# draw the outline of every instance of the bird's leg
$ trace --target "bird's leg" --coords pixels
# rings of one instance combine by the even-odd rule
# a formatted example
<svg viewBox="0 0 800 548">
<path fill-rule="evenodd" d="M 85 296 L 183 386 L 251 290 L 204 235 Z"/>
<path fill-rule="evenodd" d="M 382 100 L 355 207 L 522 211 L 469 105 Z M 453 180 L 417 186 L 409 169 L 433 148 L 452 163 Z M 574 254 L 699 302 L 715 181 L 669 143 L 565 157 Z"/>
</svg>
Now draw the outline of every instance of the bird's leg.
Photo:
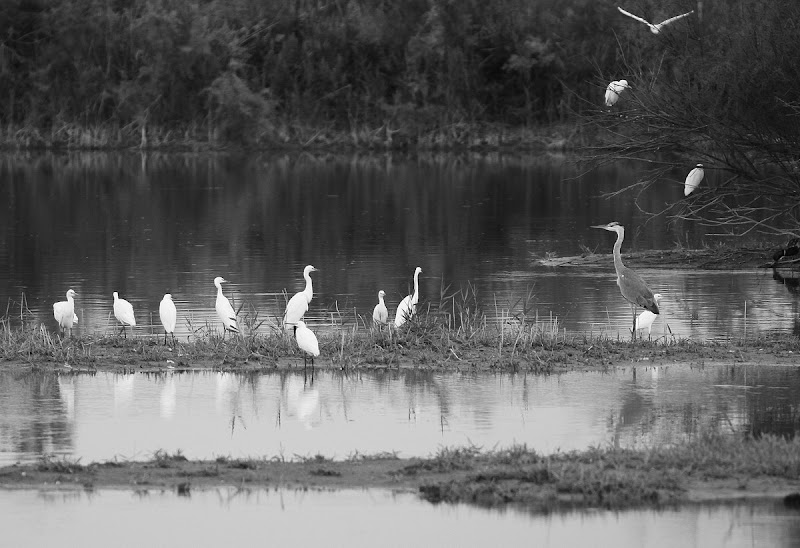
<svg viewBox="0 0 800 548">
<path fill-rule="evenodd" d="M 632 316 L 633 320 L 632 321 L 632 341 L 636 341 L 636 311 L 635 307 L 631 304 Z"/>
<path fill-rule="evenodd" d="M 175 346 L 176 342 L 174 334 L 174 332 L 171 334 L 172 338 L 173 346 Z"/>
</svg>

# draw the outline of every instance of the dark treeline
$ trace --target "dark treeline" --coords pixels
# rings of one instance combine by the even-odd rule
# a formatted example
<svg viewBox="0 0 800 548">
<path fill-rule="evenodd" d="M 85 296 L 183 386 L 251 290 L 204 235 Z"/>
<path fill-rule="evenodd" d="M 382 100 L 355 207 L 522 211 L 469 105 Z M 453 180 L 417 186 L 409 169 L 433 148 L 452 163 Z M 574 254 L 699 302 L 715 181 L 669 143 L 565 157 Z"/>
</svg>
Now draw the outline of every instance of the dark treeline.
<svg viewBox="0 0 800 548">
<path fill-rule="evenodd" d="M 665 71 L 704 71 L 711 61 L 722 78 L 754 62 L 736 43 L 770 20 L 780 21 L 782 1 L 754 0 L 699 2 L 691 0 L 631 0 L 625 7 L 655 22 L 693 8 L 699 12 L 655 38 L 644 26 L 618 14 L 614 0 L 23 0 L 0 2 L 0 116 L 6 141 L 106 144 L 138 142 L 140 135 L 191 139 L 264 145 L 302 141 L 321 128 L 352 134 L 378 132 L 385 141 L 397 131 L 406 139 L 447 126 L 493 124 L 502 127 L 525 127 L 572 120 L 575 114 L 600 105 L 605 78 L 632 64 L 659 62 L 658 53 L 668 46 L 671 58 L 662 61 Z M 761 9 L 758 20 L 741 11 L 754 6 Z M 797 28 L 787 40 L 796 48 Z"/>
</svg>

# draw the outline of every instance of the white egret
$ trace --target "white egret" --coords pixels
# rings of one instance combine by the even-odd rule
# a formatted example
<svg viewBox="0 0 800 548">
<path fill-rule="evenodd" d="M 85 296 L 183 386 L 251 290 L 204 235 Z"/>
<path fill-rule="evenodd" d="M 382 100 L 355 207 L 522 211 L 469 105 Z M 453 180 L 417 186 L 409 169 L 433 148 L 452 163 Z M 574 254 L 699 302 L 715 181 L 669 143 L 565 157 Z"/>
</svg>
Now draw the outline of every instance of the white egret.
<svg viewBox="0 0 800 548">
<path fill-rule="evenodd" d="M 373 320 L 375 324 L 379 326 L 385 326 L 388 322 L 388 311 L 384 301 L 385 293 L 382 289 L 378 292 L 378 296 L 379 302 L 375 306 L 373 312 Z"/>
<path fill-rule="evenodd" d="M 165 331 L 165 346 L 167 343 L 167 333 L 172 335 L 173 344 L 175 344 L 174 329 L 175 331 L 177 316 L 177 311 L 171 295 L 168 291 L 160 302 L 159 309 L 159 313 L 160 319 Z"/>
<path fill-rule="evenodd" d="M 61 301 L 53 304 L 54 319 L 57 321 L 62 333 L 66 330 L 70 336 L 73 324 L 77 323 L 77 317 L 74 312 L 74 297 L 77 295 L 74 290 L 70 289 L 66 292 L 66 301 Z"/>
<path fill-rule="evenodd" d="M 114 301 L 113 308 L 114 314 L 116 318 L 122 325 L 122 331 L 126 339 L 127 337 L 125 330 L 126 325 L 132 328 L 136 326 L 136 322 L 132 305 L 126 300 L 119 297 L 118 292 L 113 292 Z"/>
<path fill-rule="evenodd" d="M 310 276 L 311 272 L 318 271 L 313 265 L 307 265 L 304 269 L 303 274 L 306 284 L 304 290 L 295 294 L 289 301 L 286 308 L 284 320 L 284 327 L 291 327 L 297 324 L 304 316 L 313 297 L 313 289 L 312 280 Z"/>
<path fill-rule="evenodd" d="M 640 306 L 656 314 L 660 313 L 653 293 L 641 277 L 632 270 L 624 266 L 622 262 L 620 249 L 624 238 L 624 227 L 617 222 L 611 222 L 606 225 L 595 225 L 591 227 L 616 232 L 617 238 L 613 248 L 614 264 L 617 277 L 617 283 L 624 298 L 631 303 L 633 331 L 632 335 L 635 340 L 636 328 L 636 315 L 635 306 Z"/>
<path fill-rule="evenodd" d="M 317 339 L 313 332 L 310 330 L 302 320 L 298 320 L 294 326 L 294 334 L 299 348 L 303 354 L 304 360 L 304 370 L 306 367 L 307 361 L 310 357 L 312 370 L 314 366 L 314 357 L 318 357 L 320 353 Z"/>
<path fill-rule="evenodd" d="M 223 295 L 221 284 L 228 281 L 219 276 L 214 279 L 214 284 L 217 288 L 217 293 L 215 306 L 216 312 L 220 320 L 223 324 L 223 339 L 226 331 L 230 331 L 234 333 L 239 333 L 235 312 L 228 299 L 228 298 Z"/>
<path fill-rule="evenodd" d="M 421 267 L 416 267 L 414 274 L 414 293 L 411 295 L 407 295 L 398 305 L 395 317 L 395 326 L 400 327 L 415 314 L 417 305 L 419 298 L 419 286 L 418 279 L 419 275 L 422 271 Z"/>
<path fill-rule="evenodd" d="M 695 168 L 690 171 L 685 180 L 685 185 L 684 192 L 685 196 L 689 196 L 697 187 L 704 178 L 704 170 L 702 164 L 697 164 Z"/>
<path fill-rule="evenodd" d="M 642 18 L 630 13 L 618 6 L 618 10 L 623 14 L 647 25 L 653 34 L 659 34 L 663 27 L 672 23 L 693 13 L 694 10 L 665 20 L 657 24 L 653 24 Z"/>
<path fill-rule="evenodd" d="M 630 87 L 627 80 L 623 80 L 613 81 L 607 85 L 605 96 L 605 104 L 609 107 L 613 106 L 619 99 L 622 92 Z"/>
<path fill-rule="evenodd" d="M 638 315 L 636 319 L 636 330 L 640 330 L 647 329 L 649 336 L 651 333 L 651 329 L 654 322 L 658 315 L 655 314 L 649 310 L 645 310 Z M 655 293 L 653 296 L 657 305 L 662 297 L 661 293 Z"/>
</svg>

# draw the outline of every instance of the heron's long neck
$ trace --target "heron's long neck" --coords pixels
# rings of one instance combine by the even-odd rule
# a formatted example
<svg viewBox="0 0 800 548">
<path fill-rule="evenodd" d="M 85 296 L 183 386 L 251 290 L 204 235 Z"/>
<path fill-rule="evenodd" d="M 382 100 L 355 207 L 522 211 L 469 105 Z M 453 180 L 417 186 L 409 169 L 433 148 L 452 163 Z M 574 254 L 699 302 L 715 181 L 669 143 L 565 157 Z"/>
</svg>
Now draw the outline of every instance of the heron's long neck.
<svg viewBox="0 0 800 548">
<path fill-rule="evenodd" d="M 624 266 L 622 262 L 621 255 L 621 246 L 624 239 L 624 230 L 620 229 L 617 233 L 617 239 L 613 248 L 613 254 L 614 258 L 615 270 L 619 273 Z"/>
<path fill-rule="evenodd" d="M 414 279 L 414 290 L 413 299 L 414 301 L 418 300 L 418 296 L 419 290 L 418 280 L 419 272 L 415 272 Z"/>
<path fill-rule="evenodd" d="M 384 296 L 379 294 L 379 302 L 380 304 L 385 306 L 384 300 Z"/>
<path fill-rule="evenodd" d="M 218 285 L 217 288 L 218 288 L 217 295 L 217 299 L 224 298 L 224 297 L 221 285 Z"/>
<path fill-rule="evenodd" d="M 306 298 L 310 303 L 313 297 L 313 289 L 312 280 L 309 273 L 304 273 L 305 281 L 306 279 L 306 284 L 305 288 L 303 292 L 305 294 Z"/>
</svg>

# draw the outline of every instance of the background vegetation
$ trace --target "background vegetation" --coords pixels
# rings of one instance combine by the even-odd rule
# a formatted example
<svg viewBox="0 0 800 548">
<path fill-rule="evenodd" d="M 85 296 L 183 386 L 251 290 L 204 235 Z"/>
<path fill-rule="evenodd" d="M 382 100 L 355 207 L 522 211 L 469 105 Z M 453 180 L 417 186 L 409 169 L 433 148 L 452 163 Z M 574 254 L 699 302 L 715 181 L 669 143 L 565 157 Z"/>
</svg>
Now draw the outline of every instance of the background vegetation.
<svg viewBox="0 0 800 548">
<path fill-rule="evenodd" d="M 350 133 L 350 139 L 394 145 L 415 144 L 423 134 L 438 131 L 457 142 L 464 125 L 526 126 L 570 120 L 574 113 L 599 102 L 604 86 L 597 81 L 598 72 L 611 73 L 619 64 L 620 40 L 637 49 L 654 40 L 644 27 L 618 14 L 614 1 L 576 0 L 333 0 L 325 2 L 314 0 L 21 0 L 0 3 L 0 116 L 6 141 L 24 145 L 51 143 L 85 146 L 191 139 L 262 145 L 311 139 L 315 132 L 332 130 Z M 663 7 L 639 0 L 635 8 L 656 19 L 668 9 L 684 9 L 694 2 L 677 0 Z M 681 40 L 693 40 L 686 32 L 698 23 L 692 20 L 676 30 Z"/>
</svg>

